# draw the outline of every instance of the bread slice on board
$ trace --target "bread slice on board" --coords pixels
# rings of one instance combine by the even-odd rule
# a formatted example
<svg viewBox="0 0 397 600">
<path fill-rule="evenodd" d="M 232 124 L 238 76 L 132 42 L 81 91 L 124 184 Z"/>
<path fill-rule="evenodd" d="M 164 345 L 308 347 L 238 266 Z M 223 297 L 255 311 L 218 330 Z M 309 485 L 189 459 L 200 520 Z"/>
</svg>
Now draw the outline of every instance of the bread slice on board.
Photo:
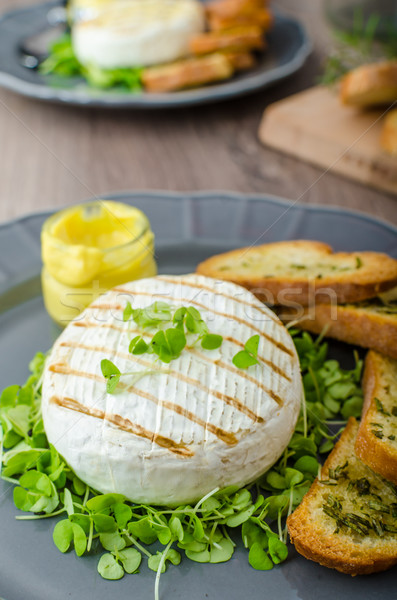
<svg viewBox="0 0 397 600">
<path fill-rule="evenodd" d="M 355 446 L 355 450 L 358 457 L 375 471 L 397 485 L 397 361 L 387 357 L 377 352 L 370 351 L 366 358 L 363 382 L 364 398 L 363 414 Z"/>
<path fill-rule="evenodd" d="M 324 331 L 326 336 L 366 348 L 370 348 L 397 359 L 397 302 L 383 304 L 380 300 L 374 299 L 362 303 L 345 305 L 317 304 L 312 307 L 302 307 L 296 308 L 280 307 L 278 311 L 280 318 L 285 322 L 297 320 L 296 327 L 313 333 L 320 334 Z"/>
<path fill-rule="evenodd" d="M 343 78 L 341 82 L 340 93 L 340 98 L 343 104 L 355 106 L 362 108 L 379 105 L 391 105 L 397 98 L 397 60 L 391 60 L 376 63 L 366 64 L 359 67 L 347 73 Z"/>
<path fill-rule="evenodd" d="M 371 252 L 333 253 L 332 248 L 326 244 L 316 241 L 298 240 L 279 242 L 239 249 L 212 257 L 198 265 L 197 271 L 201 274 L 220 279 L 228 280 L 241 285 L 249 289 L 262 300 L 270 304 L 283 305 L 293 302 L 303 305 L 336 302 L 344 303 L 357 302 L 373 297 L 397 285 L 397 261 L 385 254 Z"/>
<path fill-rule="evenodd" d="M 366 574 L 384 570 L 397 563 L 397 517 L 392 515 L 396 511 L 397 493 L 396 487 L 377 475 L 354 455 L 354 445 L 358 427 L 357 421 L 351 417 L 340 439 L 326 461 L 321 471 L 321 479 L 315 481 L 299 506 L 286 520 L 291 540 L 298 552 L 307 558 L 326 566 L 351 575 Z"/>
</svg>

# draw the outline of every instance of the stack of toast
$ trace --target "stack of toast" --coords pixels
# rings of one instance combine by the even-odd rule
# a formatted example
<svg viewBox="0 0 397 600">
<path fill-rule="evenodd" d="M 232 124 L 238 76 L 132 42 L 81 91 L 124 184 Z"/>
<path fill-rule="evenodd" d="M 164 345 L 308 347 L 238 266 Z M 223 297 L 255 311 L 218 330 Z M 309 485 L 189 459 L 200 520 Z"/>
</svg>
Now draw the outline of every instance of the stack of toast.
<svg viewBox="0 0 397 600">
<path fill-rule="evenodd" d="M 229 280 L 248 288 L 267 304 L 274 306 L 282 320 L 295 323 L 297 327 L 319 334 L 326 331 L 326 335 L 349 343 L 376 350 L 397 359 L 397 260 L 384 254 L 372 252 L 336 253 L 326 244 L 314 241 L 298 240 L 280 242 L 236 250 L 210 258 L 198 266 L 199 273 L 220 279 Z"/>
<path fill-rule="evenodd" d="M 190 43 L 191 56 L 173 63 L 147 68 L 143 71 L 142 80 L 147 92 L 168 92 L 180 89 L 198 86 L 230 78 L 235 72 L 252 68 L 256 61 L 254 52 L 266 48 L 265 34 L 270 28 L 273 22 L 273 17 L 267 6 L 267 0 L 214 0 L 206 5 L 205 10 L 208 30 L 204 33 L 193 36 Z"/>
<path fill-rule="evenodd" d="M 226 279 L 247 287 L 263 300 L 275 307 L 284 320 L 292 320 L 298 327 L 372 349 L 366 355 L 363 379 L 364 404 L 361 423 L 351 418 L 334 449 L 330 454 L 317 478 L 299 506 L 286 520 L 291 540 L 302 556 L 351 575 L 366 574 L 384 570 L 397 564 L 397 298 L 395 293 L 397 284 L 397 260 L 386 255 L 372 252 L 334 253 L 330 247 L 319 242 L 299 240 L 241 249 L 213 257 L 198 265 L 198 272 L 220 279 Z"/>
</svg>

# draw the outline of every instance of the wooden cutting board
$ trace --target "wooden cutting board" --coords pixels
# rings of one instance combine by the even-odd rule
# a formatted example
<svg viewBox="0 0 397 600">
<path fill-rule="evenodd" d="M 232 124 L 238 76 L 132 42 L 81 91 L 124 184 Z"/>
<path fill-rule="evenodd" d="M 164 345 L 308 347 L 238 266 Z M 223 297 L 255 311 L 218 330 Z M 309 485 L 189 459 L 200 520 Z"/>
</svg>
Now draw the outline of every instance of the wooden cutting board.
<svg viewBox="0 0 397 600">
<path fill-rule="evenodd" d="M 320 85 L 270 105 L 264 112 L 259 131 L 259 138 L 266 145 L 312 163 L 326 170 L 332 171 L 357 180 L 365 184 L 397 194 L 397 158 L 386 154 L 380 147 L 379 139 L 382 125 L 382 112 L 378 110 L 370 110 L 364 111 L 341 105 L 337 94 L 330 89 Z"/>
</svg>

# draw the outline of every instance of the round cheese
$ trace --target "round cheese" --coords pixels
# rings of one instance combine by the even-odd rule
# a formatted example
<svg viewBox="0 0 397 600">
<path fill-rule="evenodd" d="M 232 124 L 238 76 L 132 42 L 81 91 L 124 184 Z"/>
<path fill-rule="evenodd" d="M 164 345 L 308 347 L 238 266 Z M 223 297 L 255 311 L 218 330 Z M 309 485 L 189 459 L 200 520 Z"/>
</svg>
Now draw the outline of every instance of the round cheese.
<svg viewBox="0 0 397 600">
<path fill-rule="evenodd" d="M 191 36 L 204 30 L 205 19 L 203 5 L 197 0 L 134 0 L 130 2 L 118 2 L 104 7 L 93 19 L 76 22 L 72 28 L 72 41 L 76 56 L 83 65 L 93 65 L 105 69 L 128 67 L 141 67 L 173 61 L 187 55 L 189 51 L 189 40 Z"/>
<path fill-rule="evenodd" d="M 45 429 L 49 440 L 81 479 L 99 492 L 117 492 L 136 502 L 171 506 L 195 501 L 215 488 L 249 483 L 265 472 L 280 456 L 290 440 L 299 413 L 302 394 L 299 362 L 291 336 L 275 315 L 248 291 L 234 284 L 197 275 L 160 276 L 137 281 L 113 289 L 99 298 L 66 328 L 54 345 L 46 365 L 43 383 L 42 410 Z M 134 308 L 144 308 L 157 301 L 167 302 L 171 307 L 191 306 L 199 310 L 210 331 L 224 337 L 221 346 L 215 350 L 205 350 L 199 343 L 185 347 L 180 356 L 167 364 L 156 360 L 153 354 L 132 355 L 128 350 L 131 339 L 141 334 L 148 343 L 158 329 L 152 328 L 140 329 L 133 319 L 123 322 L 123 312 L 128 300 Z M 237 368 L 232 361 L 248 339 L 259 334 L 258 363 L 246 369 Z M 108 394 L 100 366 L 103 358 L 111 360 L 125 374 L 114 394 Z"/>
</svg>

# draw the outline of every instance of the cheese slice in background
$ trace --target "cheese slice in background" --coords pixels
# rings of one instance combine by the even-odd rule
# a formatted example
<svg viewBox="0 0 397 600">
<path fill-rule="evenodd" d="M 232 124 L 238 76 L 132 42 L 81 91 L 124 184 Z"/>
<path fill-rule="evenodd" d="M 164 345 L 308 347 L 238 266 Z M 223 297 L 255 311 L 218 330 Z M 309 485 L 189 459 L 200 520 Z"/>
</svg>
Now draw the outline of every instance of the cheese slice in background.
<svg viewBox="0 0 397 600">
<path fill-rule="evenodd" d="M 92 65 L 105 69 L 146 66 L 173 61 L 189 54 L 189 41 L 192 35 L 204 31 L 205 21 L 203 5 L 197 0 L 118 0 L 111 3 L 103 0 L 96 5 L 90 1 L 86 6 L 72 7 L 72 39 L 74 51 L 78 60 L 84 65 Z"/>
<path fill-rule="evenodd" d="M 234 284 L 197 275 L 160 276 L 137 281 L 115 288 L 99 298 L 66 328 L 54 345 L 46 364 L 43 383 L 42 410 L 45 429 L 48 439 L 82 480 L 101 493 L 117 492 L 136 502 L 173 506 L 196 501 L 215 488 L 233 485 L 242 486 L 258 478 L 279 458 L 292 436 L 301 405 L 302 389 L 299 362 L 291 337 L 277 317 L 248 291 Z M 211 333 L 223 335 L 223 344 L 216 350 L 205 350 L 199 345 L 185 348 L 179 357 L 168 364 L 159 362 L 156 366 L 165 372 L 148 374 L 134 383 L 131 376 L 122 377 L 123 385 L 113 394 L 106 393 L 106 383 L 101 373 L 100 362 L 104 357 L 114 362 L 122 372 L 143 371 L 154 366 L 154 355 L 133 356 L 128 350 L 131 339 L 141 333 L 148 342 L 157 329 L 139 329 L 134 321 L 123 322 L 123 311 L 128 300 L 134 309 L 146 307 L 157 301 L 164 301 L 173 307 L 192 306 L 199 310 Z M 232 364 L 233 357 L 250 337 L 260 334 L 258 355 L 259 364 L 240 370 Z"/>
</svg>

